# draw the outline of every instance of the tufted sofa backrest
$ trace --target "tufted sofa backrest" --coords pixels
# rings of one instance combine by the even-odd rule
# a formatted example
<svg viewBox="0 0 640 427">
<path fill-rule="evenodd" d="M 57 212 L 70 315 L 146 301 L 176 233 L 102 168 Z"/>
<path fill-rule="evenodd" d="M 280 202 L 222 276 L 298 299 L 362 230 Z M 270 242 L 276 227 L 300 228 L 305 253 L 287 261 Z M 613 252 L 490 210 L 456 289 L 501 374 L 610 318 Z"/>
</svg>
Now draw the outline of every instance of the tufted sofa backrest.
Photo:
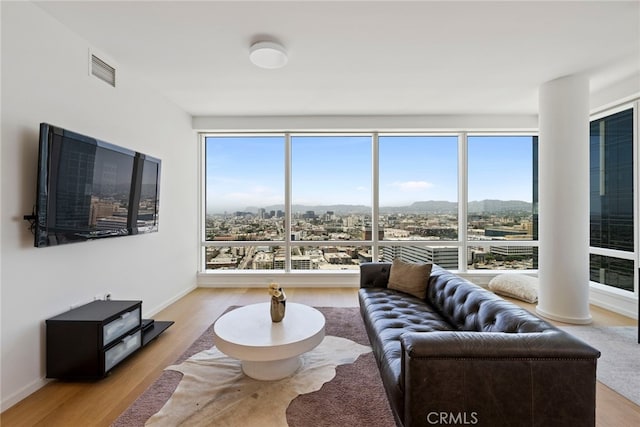
<svg viewBox="0 0 640 427">
<path fill-rule="evenodd" d="M 462 278 L 434 264 L 427 289 L 426 301 L 442 315 L 451 325 L 460 330 L 484 332 L 498 332 L 515 333 L 540 332 L 556 328 L 548 323 L 518 306 L 505 300 L 489 291 Z"/>
</svg>

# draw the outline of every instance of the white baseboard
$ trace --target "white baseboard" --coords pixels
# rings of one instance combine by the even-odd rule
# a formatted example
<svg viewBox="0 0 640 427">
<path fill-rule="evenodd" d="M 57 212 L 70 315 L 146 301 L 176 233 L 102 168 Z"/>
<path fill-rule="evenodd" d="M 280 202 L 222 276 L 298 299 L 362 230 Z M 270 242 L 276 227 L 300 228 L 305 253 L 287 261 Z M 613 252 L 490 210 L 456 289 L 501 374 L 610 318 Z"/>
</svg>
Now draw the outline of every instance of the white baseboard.
<svg viewBox="0 0 640 427">
<path fill-rule="evenodd" d="M 51 381 L 45 378 L 40 378 L 27 385 L 16 392 L 8 396 L 2 396 L 2 400 L 0 403 L 0 412 L 3 412 L 16 404 L 41 388 Z"/>
<path fill-rule="evenodd" d="M 157 306 L 147 311 L 145 310 L 143 317 L 150 318 L 177 301 L 185 296 L 192 291 L 198 287 L 195 283 L 193 285 L 179 293 L 173 297 Z"/>
</svg>

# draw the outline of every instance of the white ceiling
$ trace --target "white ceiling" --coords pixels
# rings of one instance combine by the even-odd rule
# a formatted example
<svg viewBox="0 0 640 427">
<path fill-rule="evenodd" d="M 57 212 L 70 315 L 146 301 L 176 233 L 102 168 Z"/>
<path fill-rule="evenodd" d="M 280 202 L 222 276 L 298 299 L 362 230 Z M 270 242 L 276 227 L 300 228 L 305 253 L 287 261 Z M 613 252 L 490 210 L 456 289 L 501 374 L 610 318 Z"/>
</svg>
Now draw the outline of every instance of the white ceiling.
<svg viewBox="0 0 640 427">
<path fill-rule="evenodd" d="M 112 59 L 122 72 L 135 74 L 193 116 L 488 114 L 533 114 L 537 112 L 537 91 L 544 82 L 575 73 L 588 73 L 593 91 L 640 73 L 640 1 L 509 1 L 324 1 L 192 1 L 68 1 L 43 1 L 36 4 Z M 250 63 L 247 53 L 252 42 L 267 37 L 281 42 L 289 52 L 289 64 L 278 70 L 259 69 Z"/>
</svg>

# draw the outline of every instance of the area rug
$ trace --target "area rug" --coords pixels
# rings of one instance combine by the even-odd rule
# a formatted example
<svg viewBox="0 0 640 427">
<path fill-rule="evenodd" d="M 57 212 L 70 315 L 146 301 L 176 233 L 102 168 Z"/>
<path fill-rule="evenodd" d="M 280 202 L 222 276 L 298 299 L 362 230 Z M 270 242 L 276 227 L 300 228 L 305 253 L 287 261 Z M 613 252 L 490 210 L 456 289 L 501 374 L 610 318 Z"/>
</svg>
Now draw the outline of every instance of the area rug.
<svg viewBox="0 0 640 427">
<path fill-rule="evenodd" d="M 640 406 L 640 346 L 637 342 L 637 328 L 632 326 L 615 327 L 571 326 L 567 326 L 563 329 L 584 341 L 601 352 L 601 356 L 598 360 L 597 369 L 597 379 L 604 384 Z"/>
<path fill-rule="evenodd" d="M 395 426 L 373 355 L 368 349 L 353 362 L 337 366 L 335 377 L 322 385 L 319 390 L 301 394 L 293 399 L 286 409 L 286 417 L 281 420 L 272 416 L 279 411 L 261 411 L 260 426 L 289 426 L 293 427 L 322 426 Z M 204 404 L 210 408 L 187 420 L 165 416 L 174 412 L 169 407 L 162 409 L 179 387 L 184 374 L 174 370 L 177 365 L 191 364 L 190 358 L 200 359 L 206 363 L 217 358 L 228 359 L 222 363 L 237 364 L 235 372 L 239 372 L 239 363 L 221 354 L 213 347 L 212 326 L 176 361 L 174 366 L 167 369 L 111 426 L 116 427 L 144 426 L 148 422 L 150 426 L 189 425 L 199 426 L 220 425 L 252 425 L 245 420 L 212 422 L 207 410 L 215 413 L 238 410 L 224 404 L 224 397 Z M 317 348 L 321 352 L 330 349 L 339 360 L 343 357 L 345 345 L 363 352 L 369 343 L 357 308 L 318 308 L 326 317 L 326 340 Z M 244 390 L 258 400 L 262 393 L 272 394 L 267 387 L 259 390 Z M 257 411 L 242 403 L 237 414 L 245 414 Z M 307 357 L 314 358 L 314 353 L 310 352 Z M 255 382 L 264 384 L 281 382 Z M 234 393 L 224 393 L 223 397 Z"/>
</svg>

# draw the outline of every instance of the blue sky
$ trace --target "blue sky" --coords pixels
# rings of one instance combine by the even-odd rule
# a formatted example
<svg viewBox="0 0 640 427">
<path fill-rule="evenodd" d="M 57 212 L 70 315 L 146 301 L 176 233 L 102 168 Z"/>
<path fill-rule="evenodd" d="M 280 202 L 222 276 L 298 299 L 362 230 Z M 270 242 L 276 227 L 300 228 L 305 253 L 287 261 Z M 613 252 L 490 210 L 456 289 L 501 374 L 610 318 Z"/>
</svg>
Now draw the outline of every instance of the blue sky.
<svg viewBox="0 0 640 427">
<path fill-rule="evenodd" d="M 242 210 L 249 206 L 259 207 L 284 203 L 284 136 L 269 136 L 251 137 L 208 137 L 206 151 L 207 211 L 216 212 Z M 352 135 L 348 136 L 292 136 L 292 203 L 309 205 L 330 204 L 354 204 L 371 205 L 371 137 Z M 436 200 L 457 201 L 457 136 L 385 136 L 381 135 L 379 144 L 380 174 L 379 197 L 381 206 L 403 206 L 417 201 Z M 532 154 L 531 137 L 514 137 L 468 136 L 469 200 L 491 199 L 531 201 Z"/>
</svg>

